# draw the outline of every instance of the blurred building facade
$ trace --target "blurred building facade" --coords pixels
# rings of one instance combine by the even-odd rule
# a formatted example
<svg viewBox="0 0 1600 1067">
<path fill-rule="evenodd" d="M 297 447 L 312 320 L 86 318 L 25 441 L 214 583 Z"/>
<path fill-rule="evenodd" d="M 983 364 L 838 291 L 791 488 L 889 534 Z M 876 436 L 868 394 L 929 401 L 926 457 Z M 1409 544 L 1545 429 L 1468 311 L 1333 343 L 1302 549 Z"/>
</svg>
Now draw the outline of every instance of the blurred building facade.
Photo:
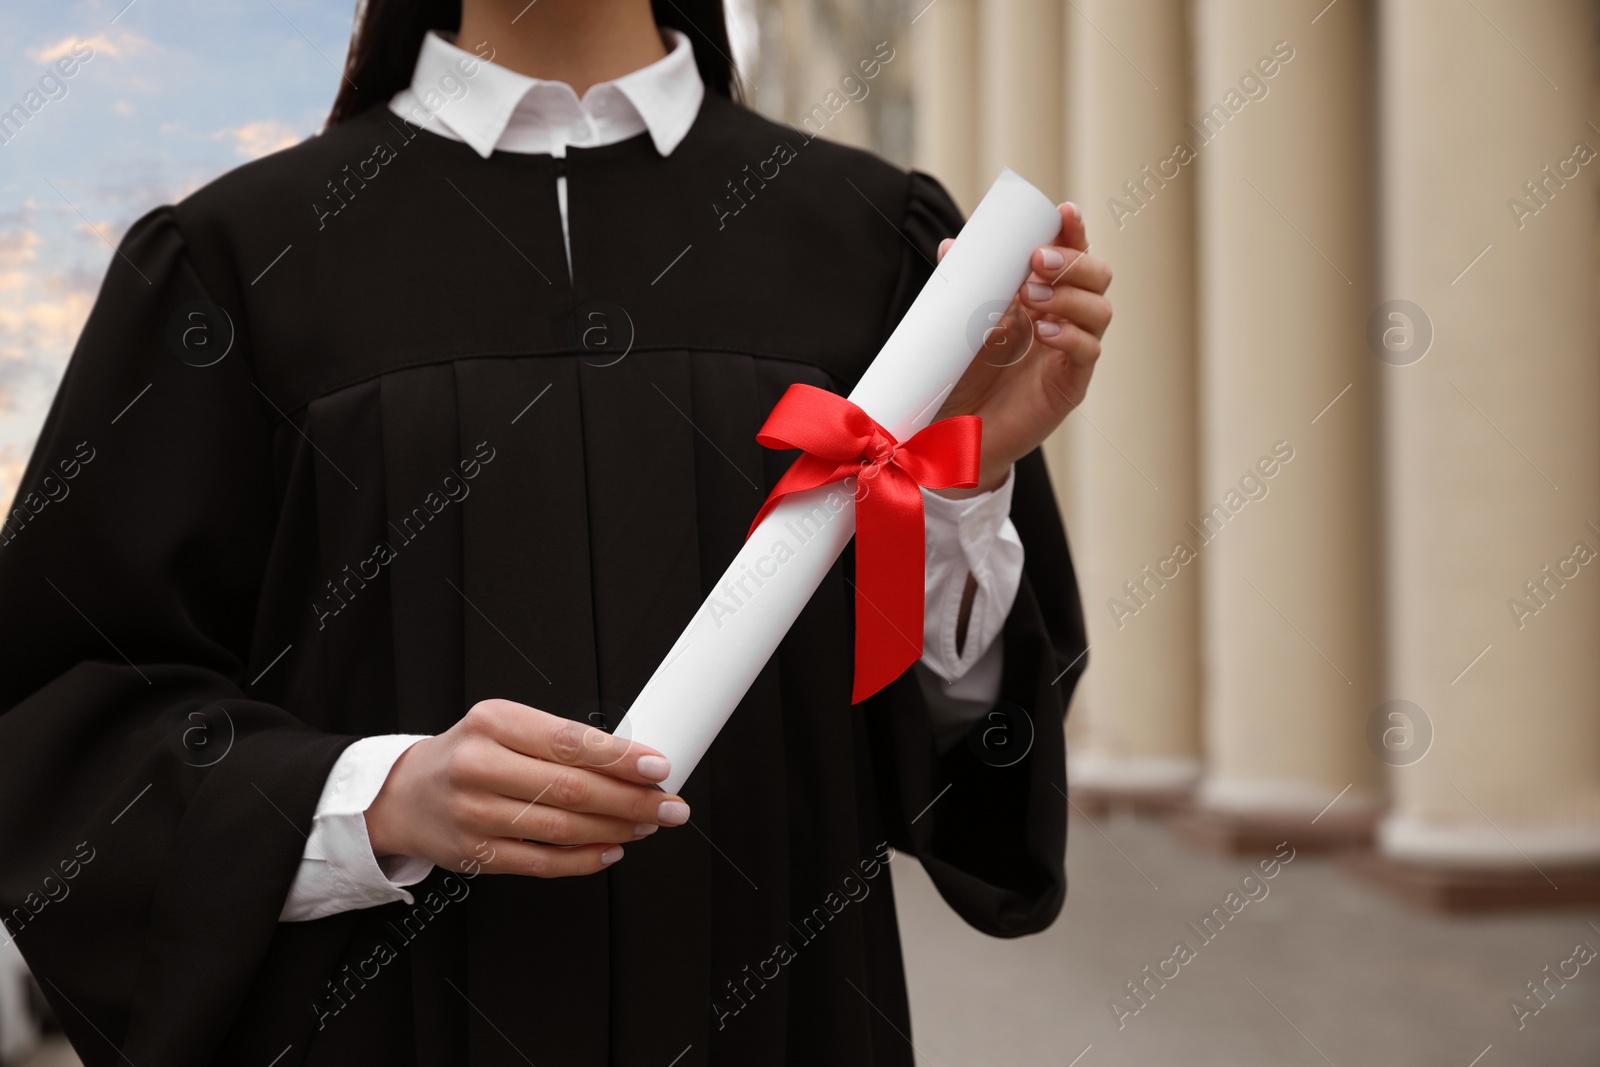
<svg viewBox="0 0 1600 1067">
<path fill-rule="evenodd" d="M 1597 346 L 1597 11 L 1589 0 L 1189 0 L 910 0 L 905 4 L 770 0 L 745 9 L 759 29 L 749 60 L 756 107 L 798 125 L 821 104 L 832 116 L 824 133 L 934 173 L 968 211 L 1003 165 L 1084 209 L 1093 250 L 1113 263 L 1115 316 L 1089 398 L 1048 447 L 1073 542 L 1093 646 L 1069 725 L 1075 798 L 1177 809 L 1187 829 L 1242 848 L 1264 838 L 1375 844 L 1372 872 L 1428 900 L 1459 904 L 1593 902 L 1600 851 L 1600 356 Z M 845 82 L 882 41 L 895 55 L 871 84 Z"/>
</svg>

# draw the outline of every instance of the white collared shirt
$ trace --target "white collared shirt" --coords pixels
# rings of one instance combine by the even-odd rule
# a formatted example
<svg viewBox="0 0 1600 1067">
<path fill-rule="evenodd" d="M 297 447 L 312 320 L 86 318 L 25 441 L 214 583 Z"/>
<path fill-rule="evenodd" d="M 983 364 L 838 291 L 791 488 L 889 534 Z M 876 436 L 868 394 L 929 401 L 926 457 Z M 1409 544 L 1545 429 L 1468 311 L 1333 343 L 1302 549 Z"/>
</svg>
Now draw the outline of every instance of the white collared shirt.
<svg viewBox="0 0 1600 1067">
<path fill-rule="evenodd" d="M 656 150 L 665 157 L 678 147 L 695 120 L 705 93 L 688 39 L 676 30 L 662 31 L 671 51 L 664 58 L 612 81 L 595 84 L 580 98 L 568 84 L 526 76 L 494 64 L 430 31 L 421 46 L 411 85 L 389 101 L 390 110 L 434 134 L 466 143 L 485 160 L 494 152 L 545 153 L 564 158 L 568 146 L 591 147 L 615 143 L 648 131 Z M 985 714 L 999 697 L 1003 653 L 1000 635 L 1020 585 L 1024 548 L 1009 518 L 1014 474 L 999 489 L 960 501 L 923 491 L 927 526 L 924 655 L 916 667 L 936 730 L 946 748 L 967 724 Z M 388 857 L 380 865 L 372 853 L 364 816 L 398 758 L 421 736 L 382 735 L 353 742 L 336 763 L 319 798 L 306 848 L 279 921 L 302 921 L 399 900 L 414 902 L 406 887 L 426 878 L 433 864 L 420 858 Z M 978 581 L 963 647 L 958 653 L 956 636 L 960 604 L 969 574 Z M 557 189 L 564 239 L 568 234 L 566 178 L 558 175 Z"/>
<path fill-rule="evenodd" d="M 444 137 L 465 142 L 486 160 L 495 151 L 565 155 L 566 146 L 588 147 L 616 143 L 648 130 L 659 154 L 670 155 L 691 128 L 705 94 L 688 38 L 676 30 L 662 31 L 671 51 L 658 61 L 616 79 L 591 86 L 581 99 L 567 83 L 530 77 L 485 60 L 493 57 L 466 51 L 433 30 L 425 36 L 410 85 L 388 103 L 393 112 Z"/>
</svg>

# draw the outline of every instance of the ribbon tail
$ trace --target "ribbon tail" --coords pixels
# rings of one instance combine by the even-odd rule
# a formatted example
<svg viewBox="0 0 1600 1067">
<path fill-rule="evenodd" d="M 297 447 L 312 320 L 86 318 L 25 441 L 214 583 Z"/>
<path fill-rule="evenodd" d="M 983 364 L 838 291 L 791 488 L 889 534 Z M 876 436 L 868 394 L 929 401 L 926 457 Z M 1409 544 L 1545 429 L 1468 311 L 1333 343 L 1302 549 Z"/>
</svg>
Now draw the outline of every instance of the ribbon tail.
<svg viewBox="0 0 1600 1067">
<path fill-rule="evenodd" d="M 855 671 L 851 703 L 859 703 L 893 681 L 922 656 L 923 648 L 925 578 L 925 521 L 920 489 L 911 475 L 891 464 L 860 488 L 857 495 Z"/>
</svg>

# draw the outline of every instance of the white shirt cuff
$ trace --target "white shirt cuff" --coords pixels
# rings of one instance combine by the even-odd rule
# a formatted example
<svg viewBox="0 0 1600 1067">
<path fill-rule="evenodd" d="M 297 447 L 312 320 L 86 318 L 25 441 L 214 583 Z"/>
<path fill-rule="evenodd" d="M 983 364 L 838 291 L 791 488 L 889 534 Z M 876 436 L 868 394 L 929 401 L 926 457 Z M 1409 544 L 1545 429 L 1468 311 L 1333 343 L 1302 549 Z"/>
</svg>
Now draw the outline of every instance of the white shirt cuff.
<svg viewBox="0 0 1600 1067">
<path fill-rule="evenodd" d="M 956 501 L 922 489 L 926 524 L 926 568 L 924 650 L 921 662 L 946 682 L 954 682 L 970 672 L 998 641 L 1020 585 L 1024 556 L 1023 545 L 1009 517 L 1015 478 L 1013 469 L 999 489 Z M 975 578 L 978 586 L 970 611 L 964 644 L 958 653 L 956 639 L 961 602 L 969 574 Z M 964 694 L 969 699 L 997 699 L 999 692 L 998 657 L 988 657 L 993 693 L 975 691 L 989 686 L 963 687 L 975 690 Z"/>
<path fill-rule="evenodd" d="M 400 900 L 414 904 L 414 898 L 404 887 L 420 882 L 430 873 L 434 864 L 424 859 L 400 856 L 379 860 L 374 856 L 363 814 L 376 797 L 395 762 L 412 745 L 428 735 L 383 735 L 359 739 L 346 749 L 333 766 L 317 804 L 303 856 L 280 915 L 280 922 L 305 921 Z"/>
</svg>

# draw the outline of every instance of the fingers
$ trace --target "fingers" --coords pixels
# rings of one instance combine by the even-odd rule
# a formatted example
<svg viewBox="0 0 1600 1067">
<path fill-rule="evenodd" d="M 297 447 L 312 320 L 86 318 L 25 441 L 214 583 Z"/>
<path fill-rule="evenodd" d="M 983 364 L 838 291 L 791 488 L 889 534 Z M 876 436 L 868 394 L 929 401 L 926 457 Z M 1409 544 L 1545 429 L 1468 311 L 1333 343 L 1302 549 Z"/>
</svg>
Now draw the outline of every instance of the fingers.
<svg viewBox="0 0 1600 1067">
<path fill-rule="evenodd" d="M 653 822 L 636 822 L 610 816 L 570 811 L 548 805 L 515 800 L 507 796 L 479 792 L 457 800 L 458 810 L 454 812 L 459 827 L 474 837 L 508 838 L 565 846 L 627 842 L 641 839 L 658 831 L 659 825 Z"/>
<path fill-rule="evenodd" d="M 567 766 L 528 756 L 485 740 L 482 745 L 461 745 L 452 758 L 450 786 L 464 794 L 487 793 L 517 801 L 519 808 L 529 802 L 570 812 L 607 816 L 631 826 L 643 823 L 676 827 L 688 821 L 689 809 L 680 797 L 664 793 L 657 787 L 626 782 L 591 768 Z"/>
<path fill-rule="evenodd" d="M 1111 304 L 1104 296 L 1072 286 L 1060 285 L 1052 287 L 1039 282 L 1029 282 L 1024 285 L 1020 295 L 1024 305 L 1037 316 L 1044 315 L 1065 320 L 1098 337 L 1103 335 L 1112 318 Z M 1041 332 L 1042 337 L 1050 334 Z"/>
<path fill-rule="evenodd" d="M 1066 354 L 1073 365 L 1081 367 L 1092 366 L 1101 355 L 1101 342 L 1098 337 L 1068 322 L 1040 319 L 1036 324 L 1039 342 L 1045 346 Z"/>
<path fill-rule="evenodd" d="M 1064 246 L 1046 246 L 1035 250 L 1030 261 L 1033 271 L 1029 281 L 1053 285 L 1072 286 L 1100 294 L 1105 293 L 1112 279 L 1112 273 L 1109 263 L 1100 257 Z"/>
<path fill-rule="evenodd" d="M 569 848 L 511 840 L 496 840 L 494 844 L 493 859 L 481 866 L 491 873 L 547 878 L 578 876 L 596 873 L 622 858 L 624 849 L 618 844 L 589 844 Z"/>
<path fill-rule="evenodd" d="M 528 756 L 568 766 L 590 768 L 623 780 L 641 783 L 657 783 L 670 774 L 670 763 L 662 754 L 648 747 L 589 725 L 510 701 L 493 699 L 481 701 L 466 713 L 469 726 L 511 749 Z"/>
<path fill-rule="evenodd" d="M 945 238 L 940 243 L 936 255 L 936 262 L 941 262 L 954 242 L 954 238 Z"/>
</svg>

